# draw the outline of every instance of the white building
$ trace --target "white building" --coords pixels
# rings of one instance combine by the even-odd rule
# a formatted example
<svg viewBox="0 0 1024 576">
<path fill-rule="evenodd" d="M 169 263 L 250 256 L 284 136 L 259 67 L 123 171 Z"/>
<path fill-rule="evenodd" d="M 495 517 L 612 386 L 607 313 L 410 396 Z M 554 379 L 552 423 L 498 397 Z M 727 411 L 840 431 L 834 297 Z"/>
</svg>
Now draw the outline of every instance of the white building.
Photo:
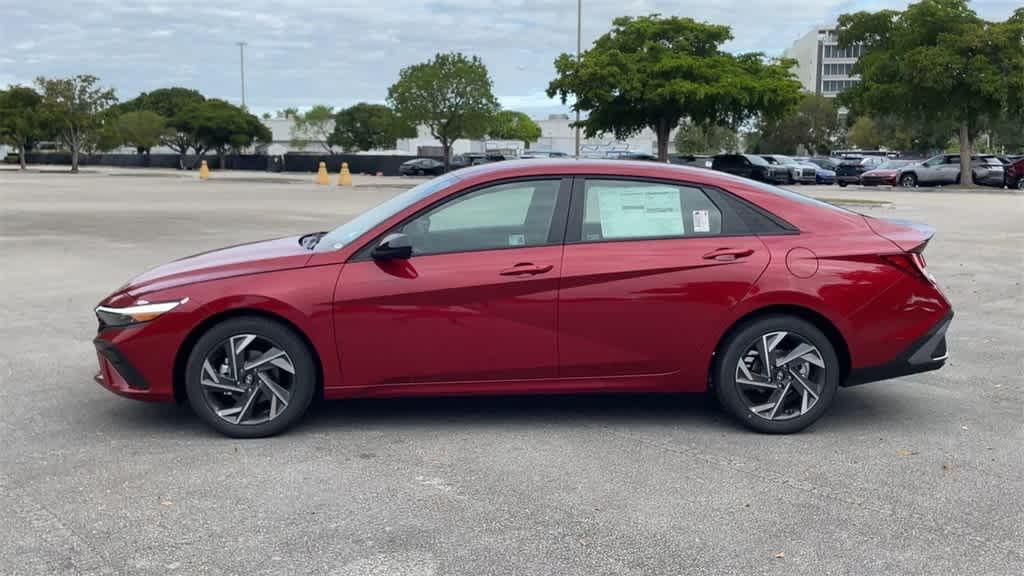
<svg viewBox="0 0 1024 576">
<path fill-rule="evenodd" d="M 788 58 L 795 59 L 798 63 L 796 73 L 803 86 L 804 90 L 828 97 L 833 97 L 860 81 L 860 76 L 850 74 L 852 67 L 863 53 L 860 45 L 842 49 L 838 45 L 835 27 L 816 27 L 795 42 L 784 54 Z"/>
<path fill-rule="evenodd" d="M 543 120 L 535 120 L 543 133 L 537 141 L 530 144 L 530 150 L 560 152 L 570 156 L 575 154 L 575 131 L 567 114 L 554 114 Z M 581 140 L 582 155 L 601 155 L 608 151 L 627 151 L 657 154 L 657 142 L 655 134 L 649 128 L 626 140 L 617 140 L 611 135 Z M 394 150 L 377 150 L 366 152 L 374 154 L 396 154 L 420 156 L 440 156 L 441 143 L 430 134 L 428 127 L 420 126 L 416 138 L 399 139 Z M 520 154 L 526 150 L 522 141 L 458 139 L 452 144 L 451 151 L 453 155 L 468 153 L 480 153 L 491 150 L 515 151 Z M 266 153 L 271 155 L 296 152 L 290 144 L 293 121 L 287 118 L 276 118 L 263 121 L 273 133 L 273 142 L 266 147 Z M 309 142 L 301 152 L 314 153 L 325 153 L 319 142 Z"/>
</svg>

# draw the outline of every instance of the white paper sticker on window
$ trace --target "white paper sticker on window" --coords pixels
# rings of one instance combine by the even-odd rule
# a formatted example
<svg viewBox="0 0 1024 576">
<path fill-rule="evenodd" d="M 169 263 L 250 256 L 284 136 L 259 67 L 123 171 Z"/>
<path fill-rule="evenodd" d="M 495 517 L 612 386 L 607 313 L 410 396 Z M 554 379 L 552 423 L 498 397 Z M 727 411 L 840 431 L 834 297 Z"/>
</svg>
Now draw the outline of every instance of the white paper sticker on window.
<svg viewBox="0 0 1024 576">
<path fill-rule="evenodd" d="M 525 234 L 509 234 L 508 246 L 525 246 Z"/>
<path fill-rule="evenodd" d="M 662 236 L 680 236 L 684 234 L 679 191 L 677 187 L 648 187 L 626 188 L 620 187 L 598 188 L 600 218 L 603 238 L 655 237 Z"/>
<path fill-rule="evenodd" d="M 708 210 L 692 210 L 693 228 L 694 232 L 710 232 L 710 227 L 709 214 Z"/>
</svg>

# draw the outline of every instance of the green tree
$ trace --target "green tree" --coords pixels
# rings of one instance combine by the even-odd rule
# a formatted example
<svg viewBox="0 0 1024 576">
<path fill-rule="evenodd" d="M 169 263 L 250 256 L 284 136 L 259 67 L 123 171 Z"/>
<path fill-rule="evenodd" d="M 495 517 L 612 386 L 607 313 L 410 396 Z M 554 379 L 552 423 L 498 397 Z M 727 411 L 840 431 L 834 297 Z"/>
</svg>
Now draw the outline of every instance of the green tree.
<svg viewBox="0 0 1024 576">
<path fill-rule="evenodd" d="M 215 151 L 223 167 L 224 157 L 229 149 L 239 150 L 255 143 L 268 142 L 272 139 L 271 131 L 254 115 L 239 107 L 219 99 L 209 99 L 197 104 L 192 105 L 182 111 L 172 119 L 171 124 L 178 131 L 189 135 L 193 140 L 197 157 L 201 158 L 209 149 Z"/>
<path fill-rule="evenodd" d="M 842 46 L 863 44 L 865 52 L 853 70 L 862 76 L 862 81 L 842 94 L 842 101 L 855 110 L 870 114 L 894 114 L 925 122 L 951 119 L 958 124 L 961 159 L 961 184 L 973 185 L 970 160 L 974 140 L 984 119 L 997 119 L 1024 106 L 1020 95 L 1024 82 L 1024 9 L 1020 9 L 1005 23 L 984 22 L 969 6 L 967 0 L 923 0 L 902 11 L 891 10 L 845 14 L 839 17 L 839 41 Z"/>
<path fill-rule="evenodd" d="M 297 113 L 292 116 L 294 122 L 291 131 L 291 146 L 300 150 L 306 148 L 310 142 L 315 142 L 328 153 L 333 155 L 334 151 L 329 141 L 334 128 L 335 120 L 335 115 L 333 107 L 322 105 L 315 105 L 305 113 Z"/>
<path fill-rule="evenodd" d="M 759 153 L 773 153 L 794 154 L 802 148 L 811 154 L 826 154 L 831 151 L 840 129 L 838 113 L 831 99 L 815 94 L 804 94 L 797 108 L 792 113 L 780 118 L 766 118 L 757 123 L 757 132 L 759 136 L 755 147 Z"/>
<path fill-rule="evenodd" d="M 80 152 L 90 145 L 103 125 L 102 111 L 116 103 L 115 91 L 98 86 L 99 79 L 91 75 L 78 75 L 73 77 L 61 79 L 37 78 L 36 82 L 43 97 L 43 107 L 48 118 L 61 141 L 71 152 L 71 172 L 78 173 Z"/>
<path fill-rule="evenodd" d="M 871 150 L 877 150 L 882 144 L 882 134 L 872 119 L 866 116 L 863 116 L 858 118 L 850 128 L 847 134 L 847 140 L 850 145 L 858 149 Z"/>
<path fill-rule="evenodd" d="M 680 123 L 675 135 L 674 144 L 676 152 L 683 154 L 713 154 L 736 151 L 739 143 L 736 131 L 727 127 L 711 125 L 696 125 L 684 118 Z"/>
<path fill-rule="evenodd" d="M 151 148 L 159 145 L 166 131 L 166 121 L 164 117 L 155 112 L 148 110 L 123 113 L 117 120 L 117 125 L 122 141 L 136 148 L 138 153 L 149 155 Z"/>
<path fill-rule="evenodd" d="M 0 91 L 0 142 L 5 142 L 17 150 L 19 157 L 19 164 L 21 169 L 26 169 L 26 153 L 43 134 L 45 127 L 42 111 L 42 97 L 32 88 L 20 86 L 14 86 L 5 91 Z"/>
<path fill-rule="evenodd" d="M 536 141 L 542 136 L 542 130 L 528 115 L 522 112 L 507 110 L 502 110 L 495 114 L 488 132 L 489 137 L 495 139 L 520 141 L 524 143 L 524 147 L 528 149 L 531 143 Z"/>
<path fill-rule="evenodd" d="M 580 123 L 589 137 L 606 132 L 613 132 L 617 138 L 624 139 L 648 126 L 657 135 L 659 160 L 667 161 L 670 131 L 685 117 L 697 125 L 723 125 L 735 127 L 756 116 L 769 117 L 783 116 L 799 103 L 801 86 L 790 70 L 795 64 L 792 60 L 769 61 L 760 53 L 733 55 L 720 48 L 733 37 L 728 27 L 697 22 L 688 18 L 653 16 L 616 18 L 610 31 L 596 40 L 593 46 L 582 54 L 578 62 L 574 55 L 563 54 L 554 61 L 557 75 L 546 90 L 550 97 L 559 96 L 564 104 L 571 95 L 575 97 L 574 109 L 589 113 Z"/>
<path fill-rule="evenodd" d="M 336 113 L 334 121 L 334 128 L 328 140 L 328 144 L 338 146 L 347 151 L 353 151 L 394 148 L 399 138 L 411 138 L 416 136 L 416 128 L 402 121 L 389 106 L 379 104 L 359 103 Z"/>
<path fill-rule="evenodd" d="M 430 61 L 410 66 L 401 70 L 398 81 L 389 88 L 388 99 L 390 105 L 403 121 L 411 125 L 426 125 L 433 137 L 440 141 L 443 150 L 445 169 L 449 169 L 452 143 L 459 138 L 479 138 L 485 135 L 498 108 L 498 103 L 492 92 L 492 82 L 485 66 L 477 56 L 467 57 L 460 53 L 436 54 Z"/>
<path fill-rule="evenodd" d="M 141 94 L 135 98 L 124 103 L 119 106 L 122 112 L 139 111 L 149 111 L 160 115 L 165 121 L 167 127 L 159 142 L 179 154 L 179 169 L 184 168 L 184 156 L 193 150 L 198 154 L 200 145 L 194 133 L 179 128 L 188 124 L 187 119 L 180 115 L 187 109 L 205 101 L 205 97 L 196 90 L 180 87 L 168 87 Z"/>
</svg>

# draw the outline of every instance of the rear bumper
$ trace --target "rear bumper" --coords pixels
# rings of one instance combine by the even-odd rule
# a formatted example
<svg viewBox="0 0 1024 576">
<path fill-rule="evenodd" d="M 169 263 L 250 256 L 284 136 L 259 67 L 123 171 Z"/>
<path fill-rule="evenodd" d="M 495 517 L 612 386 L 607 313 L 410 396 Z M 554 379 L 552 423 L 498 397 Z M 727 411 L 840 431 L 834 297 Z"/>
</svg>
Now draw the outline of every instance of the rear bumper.
<svg viewBox="0 0 1024 576">
<path fill-rule="evenodd" d="M 953 317 L 953 312 L 949 311 L 939 322 L 920 338 L 908 347 L 894 359 L 886 364 L 853 369 L 842 386 L 851 386 L 910 375 L 939 369 L 944 365 L 948 357 L 946 334 Z"/>
</svg>

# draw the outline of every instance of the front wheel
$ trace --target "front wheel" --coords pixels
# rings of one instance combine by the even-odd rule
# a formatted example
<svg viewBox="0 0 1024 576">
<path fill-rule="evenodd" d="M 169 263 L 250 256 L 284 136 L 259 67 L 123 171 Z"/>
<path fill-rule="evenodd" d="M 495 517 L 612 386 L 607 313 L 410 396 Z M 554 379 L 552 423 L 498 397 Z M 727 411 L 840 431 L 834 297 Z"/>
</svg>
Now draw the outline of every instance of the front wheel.
<svg viewBox="0 0 1024 576">
<path fill-rule="evenodd" d="M 901 187 L 908 188 L 912 188 L 916 187 L 917 183 L 917 177 L 913 174 L 905 174 L 900 177 L 899 182 Z"/>
<path fill-rule="evenodd" d="M 1019 191 L 1020 190 L 1024 191 L 1024 177 L 1021 177 L 1023 178 L 1018 179 L 1016 187 Z"/>
<path fill-rule="evenodd" d="M 840 187 L 844 188 L 848 186 L 848 183 L 844 181 L 839 181 L 838 183 L 839 187 Z"/>
<path fill-rule="evenodd" d="M 840 379 L 840 366 L 833 346 L 821 331 L 811 324 L 797 317 L 777 315 L 760 318 L 741 326 L 730 335 L 718 352 L 714 375 L 714 385 L 719 402 L 744 425 L 758 432 L 784 434 L 802 430 L 820 418 L 832 403 Z"/>
<path fill-rule="evenodd" d="M 216 325 L 200 337 L 191 351 L 186 368 L 186 391 L 191 408 L 208 424 L 225 435 L 242 438 L 252 438 L 269 436 L 283 431 L 301 418 L 311 402 L 316 388 L 317 373 L 312 353 L 302 339 L 286 326 L 269 319 L 257 317 L 241 317 L 228 320 Z"/>
</svg>

